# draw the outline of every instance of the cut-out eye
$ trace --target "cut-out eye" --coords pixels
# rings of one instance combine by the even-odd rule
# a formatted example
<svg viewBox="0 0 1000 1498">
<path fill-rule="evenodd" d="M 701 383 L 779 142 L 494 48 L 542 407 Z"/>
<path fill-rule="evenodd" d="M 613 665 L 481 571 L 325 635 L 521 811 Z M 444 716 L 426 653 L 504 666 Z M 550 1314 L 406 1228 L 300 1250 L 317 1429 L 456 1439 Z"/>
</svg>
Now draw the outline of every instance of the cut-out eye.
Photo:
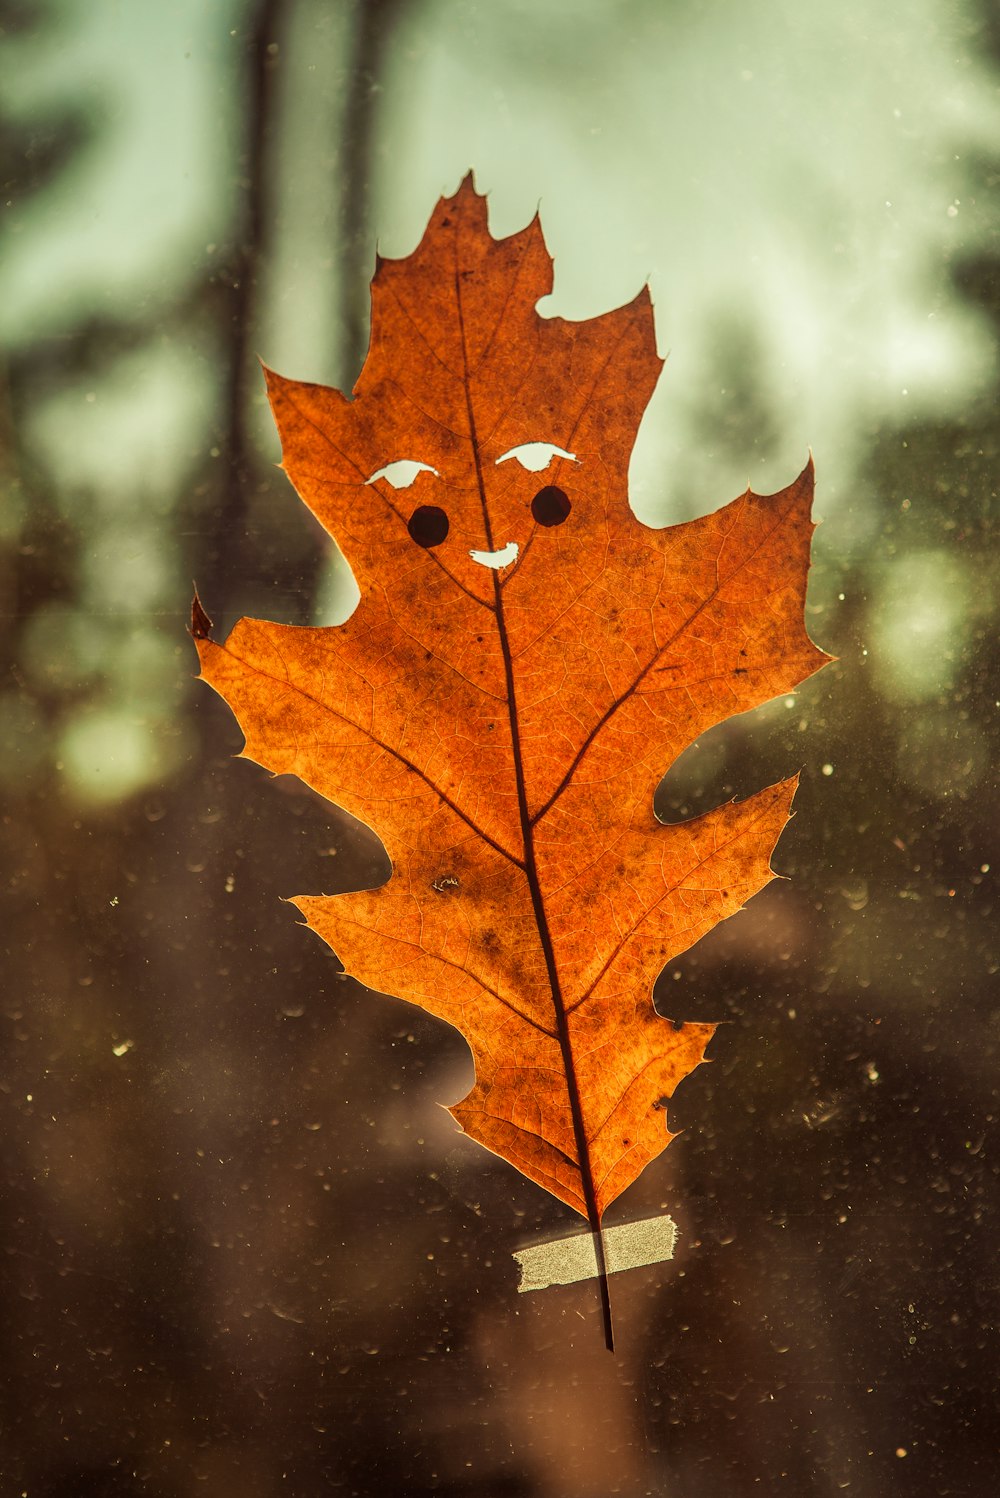
<svg viewBox="0 0 1000 1498">
<path fill-rule="evenodd" d="M 370 485 L 383 478 L 395 489 L 404 489 L 409 487 L 420 472 L 427 471 L 439 476 L 438 471 L 426 463 L 413 460 L 396 460 L 378 469 L 365 481 L 366 485 Z"/>
<path fill-rule="evenodd" d="M 439 545 L 446 539 L 449 529 L 449 520 L 444 510 L 436 506 L 421 505 L 413 512 L 407 527 L 412 540 L 421 547 L 429 549 Z"/>
<path fill-rule="evenodd" d="M 578 462 L 575 454 L 553 444 L 541 442 L 531 442 L 519 445 L 509 450 L 496 460 L 497 465 L 511 458 L 515 458 L 524 469 L 531 472 L 539 472 L 546 468 L 555 455 L 573 462 Z"/>
<path fill-rule="evenodd" d="M 570 514 L 571 508 L 570 500 L 563 490 L 554 486 L 546 486 L 535 495 L 531 504 L 531 512 L 536 522 L 543 527 L 553 527 L 562 524 Z"/>
</svg>

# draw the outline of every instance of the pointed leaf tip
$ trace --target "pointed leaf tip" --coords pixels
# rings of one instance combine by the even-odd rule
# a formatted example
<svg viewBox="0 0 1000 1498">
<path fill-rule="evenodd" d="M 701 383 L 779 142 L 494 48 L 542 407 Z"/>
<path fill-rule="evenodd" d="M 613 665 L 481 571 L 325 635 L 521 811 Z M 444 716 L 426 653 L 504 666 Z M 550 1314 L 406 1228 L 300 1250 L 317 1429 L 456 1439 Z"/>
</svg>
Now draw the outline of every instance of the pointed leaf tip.
<svg viewBox="0 0 1000 1498">
<path fill-rule="evenodd" d="M 194 641 L 209 640 L 213 622 L 205 610 L 195 589 L 192 601 L 189 631 Z"/>
</svg>

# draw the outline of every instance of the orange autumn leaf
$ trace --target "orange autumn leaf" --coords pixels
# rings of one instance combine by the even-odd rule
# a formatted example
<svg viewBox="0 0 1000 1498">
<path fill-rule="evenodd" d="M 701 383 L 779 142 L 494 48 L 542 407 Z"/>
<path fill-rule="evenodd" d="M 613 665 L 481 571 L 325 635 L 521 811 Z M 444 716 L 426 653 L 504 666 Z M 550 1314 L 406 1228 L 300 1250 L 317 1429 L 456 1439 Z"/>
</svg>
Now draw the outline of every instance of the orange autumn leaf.
<svg viewBox="0 0 1000 1498">
<path fill-rule="evenodd" d="M 471 1045 L 477 1077 L 471 1093 L 450 1111 L 467 1133 L 587 1218 L 594 1231 L 611 1343 L 599 1225 L 606 1209 L 669 1143 L 664 1101 L 701 1060 L 715 1026 L 662 1019 L 652 1006 L 652 986 L 662 966 L 739 908 L 772 877 L 768 859 L 789 814 L 794 779 L 676 826 L 655 819 L 652 796 L 664 772 L 707 727 L 792 689 L 828 658 L 810 642 L 802 621 L 811 532 L 812 465 L 778 495 L 744 494 L 709 517 L 661 530 L 639 523 L 628 505 L 627 467 L 640 420 L 661 369 L 647 289 L 628 305 L 583 323 L 539 316 L 535 304 L 552 289 L 551 263 L 537 219 L 522 232 L 496 242 L 471 179 L 436 208 L 418 249 L 402 260 L 379 260 L 373 283 L 371 346 L 353 396 L 266 373 L 289 479 L 344 552 L 361 590 L 357 611 L 340 627 L 301 628 L 243 619 L 219 645 L 199 607 L 193 625 L 205 679 L 229 702 L 246 736 L 245 754 L 274 773 L 292 773 L 377 831 L 393 863 L 383 888 L 294 902 L 359 981 L 414 1003 L 454 1025 Z"/>
</svg>

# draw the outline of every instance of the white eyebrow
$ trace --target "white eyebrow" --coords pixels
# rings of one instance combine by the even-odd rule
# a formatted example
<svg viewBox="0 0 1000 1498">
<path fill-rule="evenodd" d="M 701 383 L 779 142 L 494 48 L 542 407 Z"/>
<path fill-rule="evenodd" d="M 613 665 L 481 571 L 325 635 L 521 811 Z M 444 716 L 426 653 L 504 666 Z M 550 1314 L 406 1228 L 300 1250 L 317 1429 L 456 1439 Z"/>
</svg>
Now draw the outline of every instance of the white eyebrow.
<svg viewBox="0 0 1000 1498">
<path fill-rule="evenodd" d="M 554 444 L 537 441 L 520 444 L 510 449 L 495 460 L 497 465 L 514 456 L 527 471 L 539 472 L 545 468 L 555 455 L 574 462 L 578 461 L 576 455 Z"/>
<path fill-rule="evenodd" d="M 410 487 L 420 472 L 428 471 L 439 477 L 438 471 L 428 464 L 414 460 L 396 460 L 378 469 L 365 481 L 365 485 L 370 485 L 384 478 L 393 488 L 401 489 Z"/>
</svg>

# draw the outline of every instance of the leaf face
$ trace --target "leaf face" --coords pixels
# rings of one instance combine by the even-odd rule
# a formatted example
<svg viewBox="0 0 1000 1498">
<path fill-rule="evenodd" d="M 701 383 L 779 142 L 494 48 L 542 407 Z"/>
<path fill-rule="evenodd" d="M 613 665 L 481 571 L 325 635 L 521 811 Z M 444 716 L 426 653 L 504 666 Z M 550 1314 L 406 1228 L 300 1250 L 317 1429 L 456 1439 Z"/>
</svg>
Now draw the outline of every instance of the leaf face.
<svg viewBox="0 0 1000 1498">
<path fill-rule="evenodd" d="M 605 1209 L 669 1143 L 664 1103 L 702 1057 L 714 1025 L 672 1024 L 654 1012 L 650 990 L 661 968 L 770 880 L 769 856 L 789 813 L 794 780 L 676 827 L 653 816 L 653 792 L 672 761 L 709 726 L 790 690 L 828 659 L 807 637 L 802 619 L 811 531 L 812 465 L 785 491 L 765 498 L 748 492 L 708 518 L 657 531 L 642 525 L 628 507 L 626 470 L 641 416 L 660 371 L 649 295 L 583 324 L 538 316 L 535 303 L 551 289 L 551 266 L 538 223 L 499 243 L 488 232 L 485 203 L 467 179 L 453 199 L 439 202 L 419 248 L 405 260 L 380 260 L 373 284 L 371 348 L 353 397 L 268 373 L 268 387 L 292 484 L 343 549 L 362 591 L 357 612 L 339 628 L 295 628 L 243 619 L 222 646 L 195 630 L 204 676 L 234 709 L 247 738 L 245 754 L 276 773 L 292 772 L 375 829 L 392 859 L 392 879 L 380 889 L 295 902 L 360 981 L 418 1004 L 459 1028 L 474 1051 L 476 1086 L 452 1111 L 464 1130 L 598 1225 Z"/>
</svg>

